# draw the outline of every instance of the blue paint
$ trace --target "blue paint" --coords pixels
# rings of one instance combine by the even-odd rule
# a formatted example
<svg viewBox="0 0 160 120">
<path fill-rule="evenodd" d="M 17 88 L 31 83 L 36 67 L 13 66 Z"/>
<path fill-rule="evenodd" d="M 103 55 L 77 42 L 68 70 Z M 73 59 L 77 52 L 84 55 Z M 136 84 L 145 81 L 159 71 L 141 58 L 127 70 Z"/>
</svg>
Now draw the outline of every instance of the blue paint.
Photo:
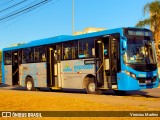
<svg viewBox="0 0 160 120">
<path fill-rule="evenodd" d="M 159 83 L 159 81 L 158 77 L 157 77 L 156 81 L 150 84 L 143 83 L 139 83 L 137 79 L 133 78 L 132 77 L 128 75 L 123 71 L 123 72 L 118 73 L 117 75 L 118 81 L 117 79 L 118 85 L 118 90 L 130 91 L 133 90 L 139 90 L 143 89 L 152 88 L 158 87 Z M 135 77 L 142 78 L 152 78 L 156 76 L 157 76 L 157 72 L 158 72 L 157 70 L 149 72 L 140 72 L 136 71 L 133 69 L 125 65 L 124 64 L 125 70 L 126 70 L 130 72 L 135 74 L 137 76 Z"/>
<path fill-rule="evenodd" d="M 2 67 L 1 65 L 2 75 L 2 83 L 5 84 L 5 74 L 4 61 L 4 55 L 2 51 L 2 65 L 1 63 Z"/>
<path fill-rule="evenodd" d="M 122 73 L 118 73 L 117 77 L 120 78 L 117 82 L 118 82 L 118 90 L 130 91 L 135 90 L 140 90 L 149 88 L 153 88 L 158 87 L 159 83 L 158 82 L 158 77 L 156 81 L 157 82 L 150 83 L 152 84 L 138 83 L 138 80 L 135 79 L 130 76 L 126 75 L 128 74 Z"/>
</svg>

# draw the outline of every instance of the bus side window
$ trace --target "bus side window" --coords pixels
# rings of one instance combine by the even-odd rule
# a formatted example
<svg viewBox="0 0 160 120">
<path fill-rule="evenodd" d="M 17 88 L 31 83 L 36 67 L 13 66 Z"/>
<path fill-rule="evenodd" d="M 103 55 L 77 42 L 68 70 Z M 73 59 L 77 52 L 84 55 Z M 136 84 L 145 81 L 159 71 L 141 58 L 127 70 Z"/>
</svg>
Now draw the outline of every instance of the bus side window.
<svg viewBox="0 0 160 120">
<path fill-rule="evenodd" d="M 57 51 L 57 61 L 60 61 L 61 59 L 61 45 L 57 45 L 56 47 Z"/>
<path fill-rule="evenodd" d="M 77 41 L 73 41 L 69 42 L 63 43 L 63 54 L 64 58 L 62 59 L 66 60 L 69 59 L 73 59 L 77 58 Z"/>
<path fill-rule="evenodd" d="M 22 54 L 21 50 L 19 50 L 19 54 L 18 59 L 19 64 L 21 64 L 22 58 Z"/>
<path fill-rule="evenodd" d="M 95 54 L 91 53 L 94 51 L 92 50 L 94 47 L 94 42 L 93 38 L 89 38 L 87 39 L 83 39 L 79 41 L 79 53 L 78 57 L 80 58 L 84 58 L 95 57 L 93 55 Z"/>
<path fill-rule="evenodd" d="M 46 51 L 45 46 L 39 46 L 41 47 L 36 47 L 35 50 L 35 57 L 34 58 L 35 62 L 45 62 L 46 60 Z"/>
<path fill-rule="evenodd" d="M 64 48 L 64 59 L 69 59 L 69 48 Z"/>
<path fill-rule="evenodd" d="M 4 57 L 5 65 L 11 65 L 12 63 L 11 51 L 7 51 L 9 52 L 4 52 Z"/>
<path fill-rule="evenodd" d="M 38 62 L 39 60 L 39 52 L 36 52 L 36 49 L 35 52 L 35 62 Z"/>
<path fill-rule="evenodd" d="M 30 63 L 34 61 L 34 49 L 32 48 L 26 48 L 22 50 L 22 57 L 23 55 L 22 59 L 22 63 Z"/>
<path fill-rule="evenodd" d="M 46 61 L 46 57 L 44 52 L 42 55 L 41 61 L 44 62 Z"/>
</svg>

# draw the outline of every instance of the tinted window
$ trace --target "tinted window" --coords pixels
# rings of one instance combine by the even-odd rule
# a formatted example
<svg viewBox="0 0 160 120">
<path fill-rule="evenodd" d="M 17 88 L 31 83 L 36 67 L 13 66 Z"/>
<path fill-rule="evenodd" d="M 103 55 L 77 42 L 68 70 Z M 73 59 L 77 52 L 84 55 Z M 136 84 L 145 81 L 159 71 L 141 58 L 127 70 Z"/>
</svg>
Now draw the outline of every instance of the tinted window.
<svg viewBox="0 0 160 120">
<path fill-rule="evenodd" d="M 11 65 L 12 63 L 11 51 L 7 51 L 9 52 L 4 52 L 4 64 L 7 65 Z"/>
<path fill-rule="evenodd" d="M 63 58 L 64 60 L 69 59 L 73 59 L 77 58 L 77 41 L 69 41 L 71 42 L 67 42 L 63 44 Z"/>
<path fill-rule="evenodd" d="M 79 56 L 77 57 L 81 58 L 85 58 L 94 57 L 92 51 L 93 53 L 94 48 L 93 50 L 94 46 L 94 38 L 87 38 L 89 39 L 84 39 L 79 41 Z"/>
<path fill-rule="evenodd" d="M 18 60 L 21 65 L 22 61 L 21 63 L 22 60 L 22 56 L 21 58 L 22 54 L 21 50 L 19 50 L 19 53 Z"/>
<path fill-rule="evenodd" d="M 46 60 L 46 50 L 44 46 L 40 46 L 42 47 L 36 47 L 35 50 L 35 62 L 45 62 Z"/>
<path fill-rule="evenodd" d="M 22 57 L 23 55 L 22 59 L 22 63 L 30 63 L 34 61 L 34 49 L 32 48 L 26 48 L 22 50 Z"/>
</svg>

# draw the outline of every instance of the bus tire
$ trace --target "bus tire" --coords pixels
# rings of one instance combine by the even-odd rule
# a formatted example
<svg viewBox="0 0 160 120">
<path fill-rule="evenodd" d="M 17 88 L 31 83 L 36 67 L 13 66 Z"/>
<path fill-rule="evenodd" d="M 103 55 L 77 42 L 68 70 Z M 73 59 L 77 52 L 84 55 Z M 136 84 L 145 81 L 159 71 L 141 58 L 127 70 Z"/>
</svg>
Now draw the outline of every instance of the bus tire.
<svg viewBox="0 0 160 120">
<path fill-rule="evenodd" d="M 96 92 L 96 85 L 93 79 L 94 78 L 88 78 L 88 79 L 86 83 L 86 90 L 87 94 L 95 94 Z"/>
<path fill-rule="evenodd" d="M 118 95 L 125 95 L 126 91 L 116 90 L 114 90 L 115 94 Z"/>
<path fill-rule="evenodd" d="M 40 91 L 40 88 L 36 87 L 35 90 L 36 91 Z"/>
<path fill-rule="evenodd" d="M 31 77 L 27 77 L 26 80 L 26 89 L 29 91 L 34 91 L 35 90 L 34 85 L 33 79 Z"/>
</svg>

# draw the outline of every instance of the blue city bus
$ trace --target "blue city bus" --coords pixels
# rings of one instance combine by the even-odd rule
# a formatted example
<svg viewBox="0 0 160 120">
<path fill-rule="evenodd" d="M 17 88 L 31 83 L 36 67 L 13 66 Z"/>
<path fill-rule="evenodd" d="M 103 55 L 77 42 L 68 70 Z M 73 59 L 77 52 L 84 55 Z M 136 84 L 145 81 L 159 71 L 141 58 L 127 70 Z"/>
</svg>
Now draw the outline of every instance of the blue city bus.
<svg viewBox="0 0 160 120">
<path fill-rule="evenodd" d="M 159 83 L 158 78 L 158 72 L 156 58 L 156 51 L 154 46 L 153 35 L 149 29 L 141 28 L 127 27 L 129 28 L 120 28 L 96 32 L 73 36 L 69 36 L 65 35 L 43 39 L 29 42 L 29 43 L 11 47 L 5 48 L 2 51 L 2 83 L 9 85 L 18 85 L 24 87 L 28 90 L 33 90 L 46 87 L 54 90 L 55 89 L 61 90 L 62 89 L 79 89 L 86 90 L 86 92 L 90 94 L 97 93 L 97 91 L 108 90 L 113 90 L 122 92 L 152 88 L 157 88 Z"/>
</svg>

